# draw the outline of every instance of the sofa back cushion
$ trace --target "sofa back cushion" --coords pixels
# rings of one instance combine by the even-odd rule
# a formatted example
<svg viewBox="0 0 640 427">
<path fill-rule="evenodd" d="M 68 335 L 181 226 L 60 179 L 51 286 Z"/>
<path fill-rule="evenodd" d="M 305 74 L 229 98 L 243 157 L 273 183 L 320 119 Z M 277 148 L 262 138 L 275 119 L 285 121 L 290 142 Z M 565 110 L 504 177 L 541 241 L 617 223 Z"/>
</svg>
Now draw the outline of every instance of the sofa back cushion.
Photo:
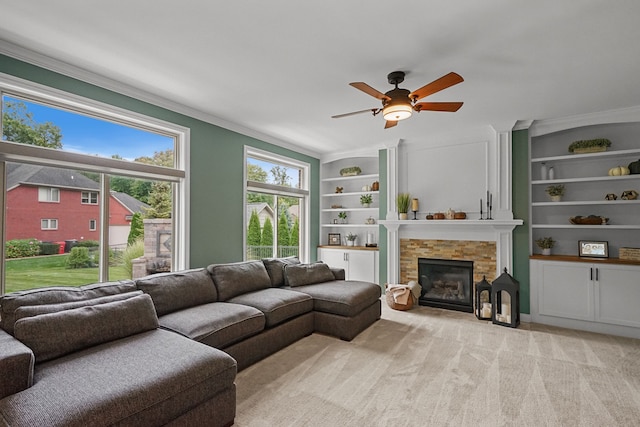
<svg viewBox="0 0 640 427">
<path fill-rule="evenodd" d="M 335 280 L 335 277 L 328 265 L 318 261 L 317 263 L 292 265 L 285 265 L 284 270 L 285 284 L 292 287 L 307 285 L 331 281 Z"/>
<path fill-rule="evenodd" d="M 300 264 L 300 261 L 297 257 L 293 256 L 292 257 L 280 258 L 268 258 L 262 259 L 262 263 L 263 262 L 271 280 L 271 286 L 276 287 L 284 286 L 285 283 L 284 278 L 284 269 L 285 265 L 296 264 Z"/>
<path fill-rule="evenodd" d="M 78 301 L 83 301 L 110 295 L 132 292 L 137 290 L 135 282 L 128 280 L 98 283 L 79 287 L 64 286 L 40 288 L 10 293 L 5 295 L 0 298 L 0 327 L 9 333 L 13 335 L 15 319 L 15 313 L 18 308 L 22 306 L 29 306 L 49 304 L 55 304 Z"/>
<path fill-rule="evenodd" d="M 158 321 L 150 295 L 140 294 L 127 299 L 31 316 L 22 318 L 15 322 L 15 337 L 31 349 L 35 356 L 36 363 L 40 363 L 72 352 L 146 331 L 156 329 L 158 325 Z"/>
<path fill-rule="evenodd" d="M 219 301 L 225 301 L 238 295 L 271 287 L 271 280 L 262 261 L 247 261 L 243 262 L 222 264 L 213 264 L 207 267 L 208 271 L 210 272 L 218 292 Z"/>
<path fill-rule="evenodd" d="M 205 268 L 194 269 L 175 272 L 155 274 L 136 280 L 138 288 L 151 296 L 156 309 L 157 315 L 160 316 L 182 309 L 212 302 L 216 302 L 218 297 L 216 288 L 210 275 Z"/>
</svg>

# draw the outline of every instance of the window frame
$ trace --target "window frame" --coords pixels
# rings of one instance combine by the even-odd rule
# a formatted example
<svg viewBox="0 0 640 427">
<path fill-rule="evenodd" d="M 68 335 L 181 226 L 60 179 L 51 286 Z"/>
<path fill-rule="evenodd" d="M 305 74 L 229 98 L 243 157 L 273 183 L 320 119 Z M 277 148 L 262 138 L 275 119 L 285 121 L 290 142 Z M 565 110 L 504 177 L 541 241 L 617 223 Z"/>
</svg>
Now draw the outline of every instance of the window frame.
<svg viewBox="0 0 640 427">
<path fill-rule="evenodd" d="M 99 197 L 99 192 L 95 191 L 81 191 L 81 204 L 90 205 L 98 205 Z M 95 202 L 94 200 L 93 195 L 95 195 Z M 87 194 L 87 197 L 85 197 L 85 194 Z"/>
<path fill-rule="evenodd" d="M 74 112 L 168 136 L 174 138 L 174 167 L 170 168 L 126 161 L 9 142 L 0 139 L 0 233 L 0 241 L 5 242 L 6 183 L 5 176 L 6 162 L 16 162 L 77 169 L 102 174 L 103 182 L 108 182 L 109 175 L 117 175 L 145 179 L 168 181 L 172 184 L 173 203 L 172 226 L 172 270 L 181 270 L 189 268 L 189 246 L 188 241 L 190 229 L 189 215 L 190 183 L 189 163 L 190 129 L 173 123 L 142 114 L 9 75 L 0 72 L 0 130 L 2 114 L 2 97 L 6 95 Z M 108 281 L 108 264 L 109 250 L 108 245 L 101 244 L 99 281 Z M 0 295 L 5 293 L 4 273 L 5 268 L 0 268 Z M 0 262 L 5 263 L 5 244 L 0 246 Z M 108 228 L 106 233 L 101 233 L 101 241 L 108 236 Z M 102 209 L 108 209 L 108 199 Z"/>
<path fill-rule="evenodd" d="M 55 187 L 51 187 L 39 186 L 38 189 L 38 202 L 43 203 L 60 203 L 60 189 Z M 46 199 L 42 198 L 43 193 L 46 194 Z M 57 195 L 54 199 L 53 194 Z"/>
<path fill-rule="evenodd" d="M 89 231 L 96 231 L 97 229 L 97 220 L 95 219 L 90 219 L 89 222 Z"/>
<path fill-rule="evenodd" d="M 309 244 L 310 240 L 310 175 L 311 165 L 306 162 L 245 145 L 243 159 L 243 181 L 244 185 L 243 192 L 243 259 L 246 259 L 247 249 L 247 226 L 249 218 L 247 216 L 247 194 L 253 192 L 265 193 L 280 196 L 300 198 L 299 213 L 300 230 L 299 239 L 299 259 L 303 262 L 309 262 L 310 256 Z M 289 187 L 253 181 L 248 180 L 247 160 L 249 157 L 277 164 L 301 169 L 299 188 Z M 277 216 L 272 225 L 277 228 Z M 274 242 L 277 241 L 277 234 L 274 232 Z"/>
<path fill-rule="evenodd" d="M 47 218 L 43 218 L 40 220 L 41 224 L 41 230 L 45 231 L 50 230 L 58 230 L 58 226 L 59 222 L 58 219 L 53 218 L 51 219 Z M 44 221 L 47 221 L 47 226 L 43 228 Z M 51 227 L 51 223 L 55 223 L 55 227 Z"/>
</svg>

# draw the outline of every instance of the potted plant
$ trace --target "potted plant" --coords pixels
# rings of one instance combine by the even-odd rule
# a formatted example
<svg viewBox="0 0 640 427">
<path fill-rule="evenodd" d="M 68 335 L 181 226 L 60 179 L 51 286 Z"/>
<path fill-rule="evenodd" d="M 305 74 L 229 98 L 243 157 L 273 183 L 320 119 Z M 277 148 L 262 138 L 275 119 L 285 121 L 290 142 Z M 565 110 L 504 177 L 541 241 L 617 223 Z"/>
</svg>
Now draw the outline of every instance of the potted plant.
<svg viewBox="0 0 640 427">
<path fill-rule="evenodd" d="M 372 199 L 372 195 L 370 194 L 364 194 L 360 196 L 360 201 L 361 205 L 368 208 L 371 204 L 373 200 Z"/>
<path fill-rule="evenodd" d="M 408 214 L 410 199 L 411 198 L 409 193 L 399 193 L 396 198 L 396 202 L 399 215 L 399 219 L 404 220 L 408 219 Z"/>
<path fill-rule="evenodd" d="M 600 152 L 605 151 L 612 144 L 610 140 L 605 138 L 597 138 L 599 139 L 581 140 L 575 141 L 570 144 L 568 148 L 568 151 L 575 154 L 584 153 Z"/>
<path fill-rule="evenodd" d="M 552 237 L 543 237 L 538 239 L 534 242 L 536 243 L 538 247 L 542 249 L 542 254 L 545 255 L 550 255 L 551 253 L 551 249 L 555 244 L 555 242 Z"/>
<path fill-rule="evenodd" d="M 344 211 L 340 211 L 342 212 L 339 212 L 338 216 L 340 219 L 342 224 L 346 224 L 347 222 L 347 213 Z"/>
<path fill-rule="evenodd" d="M 355 242 L 357 238 L 357 235 L 350 232 L 346 235 L 347 245 L 348 246 L 355 246 Z"/>
<path fill-rule="evenodd" d="M 546 190 L 545 190 L 549 196 L 550 196 L 552 201 L 560 201 L 565 190 L 565 188 L 563 184 L 558 184 L 560 185 L 551 185 L 547 186 Z"/>
</svg>

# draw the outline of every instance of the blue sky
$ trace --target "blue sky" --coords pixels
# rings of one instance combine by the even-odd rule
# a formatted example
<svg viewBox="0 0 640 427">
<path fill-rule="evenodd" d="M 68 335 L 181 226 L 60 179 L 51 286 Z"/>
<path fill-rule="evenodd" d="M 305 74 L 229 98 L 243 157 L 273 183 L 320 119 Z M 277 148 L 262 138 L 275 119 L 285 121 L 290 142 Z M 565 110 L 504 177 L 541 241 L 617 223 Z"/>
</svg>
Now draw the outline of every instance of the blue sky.
<svg viewBox="0 0 640 427">
<path fill-rule="evenodd" d="M 63 150 L 107 157 L 117 154 L 126 159 L 131 160 L 143 156 L 151 156 L 157 151 L 164 151 L 173 147 L 174 142 L 172 138 L 106 121 L 84 116 L 79 114 L 24 101 L 5 97 L 6 100 L 23 102 L 27 105 L 27 109 L 33 114 L 33 118 L 38 123 L 51 122 L 61 129 Z"/>
</svg>

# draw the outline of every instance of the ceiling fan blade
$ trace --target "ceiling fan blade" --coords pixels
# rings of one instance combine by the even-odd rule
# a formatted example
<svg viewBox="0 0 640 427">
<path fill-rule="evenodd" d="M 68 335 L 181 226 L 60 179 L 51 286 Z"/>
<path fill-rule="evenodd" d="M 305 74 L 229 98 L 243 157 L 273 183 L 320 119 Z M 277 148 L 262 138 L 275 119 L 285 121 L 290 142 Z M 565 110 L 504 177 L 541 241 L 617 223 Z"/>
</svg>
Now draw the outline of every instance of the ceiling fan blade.
<svg viewBox="0 0 640 427">
<path fill-rule="evenodd" d="M 464 102 L 422 102 L 414 105 L 414 109 L 419 112 L 425 110 L 434 111 L 451 112 L 455 112 L 460 109 Z"/>
<path fill-rule="evenodd" d="M 377 108 L 371 108 L 369 109 L 347 113 L 331 116 L 331 118 L 340 118 L 359 114 L 363 113 L 370 112 L 374 115 L 375 115 L 381 110 Z"/>
<path fill-rule="evenodd" d="M 387 120 L 385 124 L 384 130 L 385 129 L 387 129 L 393 127 L 397 125 L 397 121 L 391 121 Z"/>
<path fill-rule="evenodd" d="M 430 83 L 411 93 L 409 96 L 414 102 L 425 97 L 462 82 L 464 80 L 461 76 L 454 72 L 452 72 Z"/>
<path fill-rule="evenodd" d="M 364 92 L 371 96 L 372 96 L 380 100 L 391 100 L 391 98 L 375 89 L 363 82 L 353 82 L 348 84 L 352 85 L 351 86 Z"/>
</svg>

